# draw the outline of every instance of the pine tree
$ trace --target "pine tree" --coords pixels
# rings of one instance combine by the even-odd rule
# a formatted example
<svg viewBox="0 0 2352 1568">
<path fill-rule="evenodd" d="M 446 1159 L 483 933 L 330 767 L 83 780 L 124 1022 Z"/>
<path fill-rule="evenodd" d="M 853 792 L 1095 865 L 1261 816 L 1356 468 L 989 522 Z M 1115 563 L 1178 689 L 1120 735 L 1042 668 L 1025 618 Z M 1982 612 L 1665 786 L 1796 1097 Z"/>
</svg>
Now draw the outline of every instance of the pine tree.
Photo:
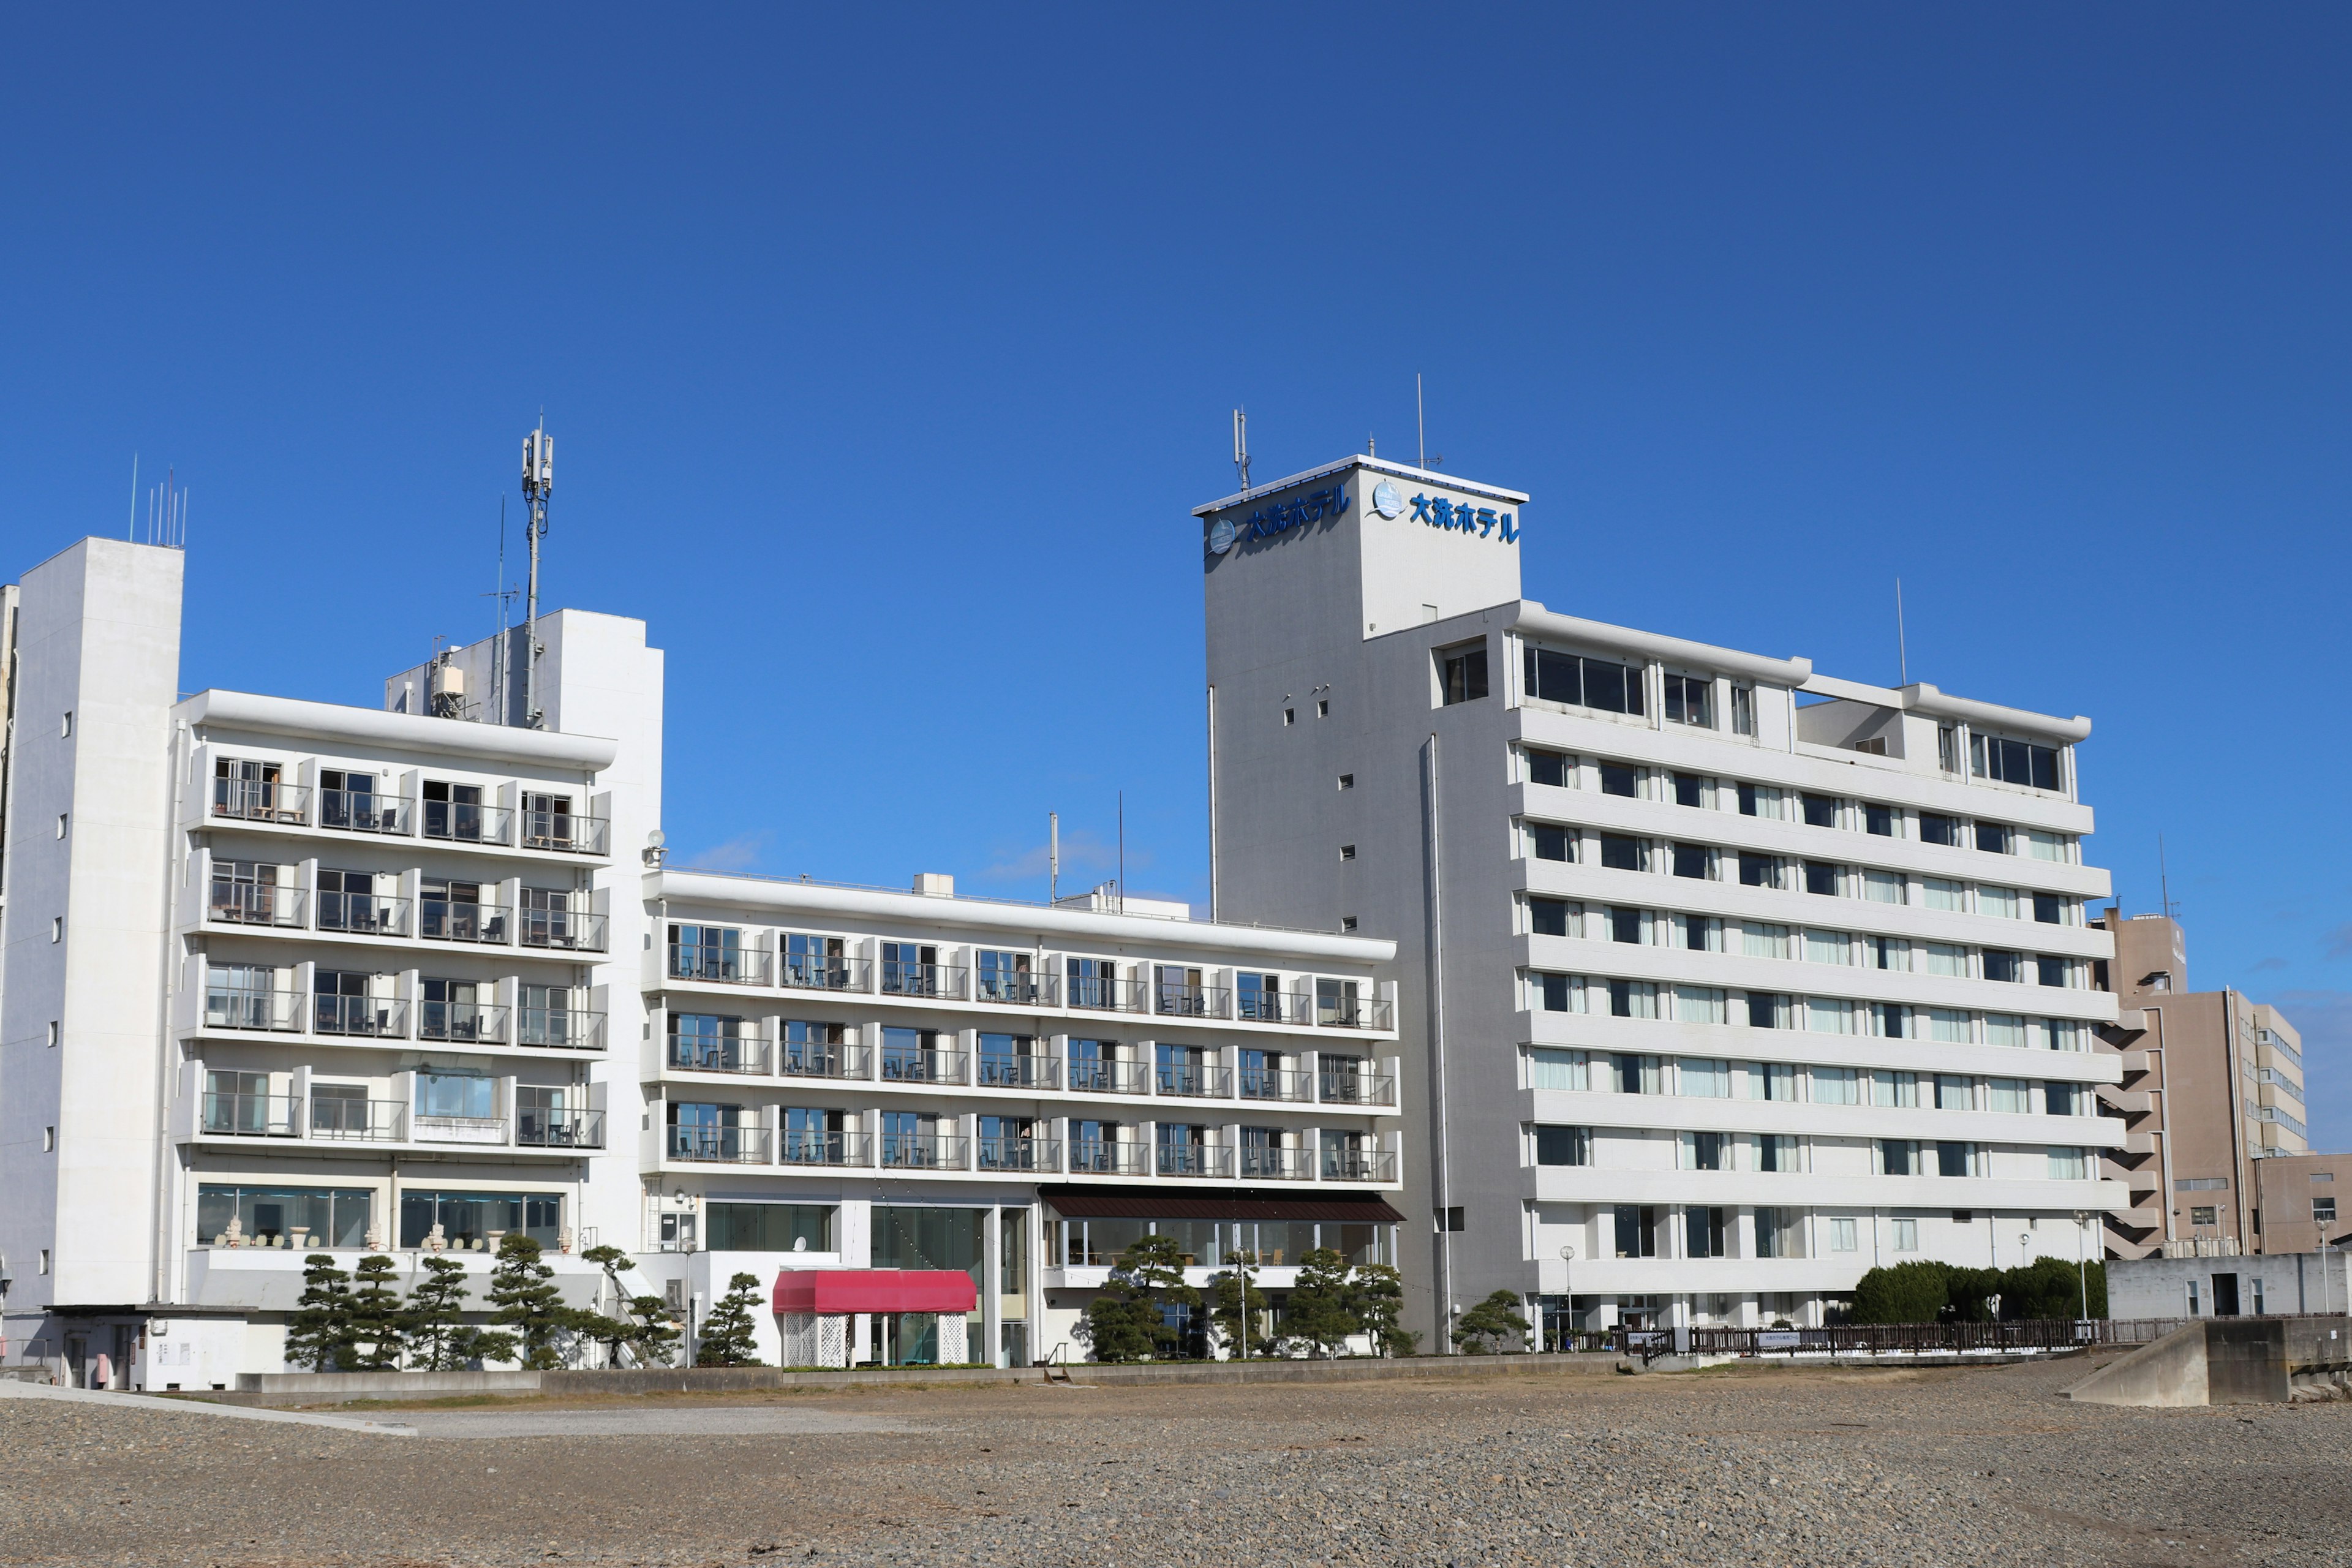
<svg viewBox="0 0 2352 1568">
<path fill-rule="evenodd" d="M 541 1245 L 528 1235 L 510 1231 L 501 1239 L 486 1298 L 492 1306 L 491 1321 L 513 1330 L 511 1333 L 485 1336 L 485 1343 L 493 1339 L 504 1342 L 504 1359 L 520 1350 L 519 1363 L 527 1370 L 557 1370 L 563 1363 L 557 1348 L 558 1335 L 573 1327 L 576 1314 L 562 1304 L 552 1268 L 541 1261 Z"/>
<path fill-rule="evenodd" d="M 336 1267 L 332 1255 L 320 1253 L 306 1256 L 303 1289 L 286 1335 L 285 1358 L 289 1364 L 306 1365 L 316 1372 L 348 1370 L 353 1359 L 350 1275 Z"/>
<path fill-rule="evenodd" d="M 697 1350 L 696 1366 L 740 1366 L 756 1364 L 753 1314 L 760 1298 L 760 1279 L 753 1274 L 738 1272 L 730 1279 L 728 1294 L 714 1305 L 705 1323 Z"/>
<path fill-rule="evenodd" d="M 616 1300 L 624 1304 L 622 1311 L 612 1315 L 581 1313 L 577 1324 L 579 1331 L 605 1344 L 608 1364 L 620 1366 L 622 1348 L 627 1347 L 640 1366 L 668 1365 L 671 1348 L 682 1334 L 663 1298 L 650 1294 L 629 1295 L 619 1276 L 633 1267 L 627 1253 L 615 1246 L 604 1245 L 585 1250 L 581 1257 L 602 1269 Z"/>
<path fill-rule="evenodd" d="M 455 1258 L 435 1255 L 422 1259 L 426 1277 L 413 1288 L 403 1312 L 402 1330 L 424 1371 L 462 1370 L 477 1353 L 480 1331 L 464 1324 L 462 1316 L 467 1291 L 465 1265 Z"/>
<path fill-rule="evenodd" d="M 350 1335 L 353 1344 L 352 1366 L 358 1370 L 394 1370 L 399 1366 L 404 1347 L 405 1316 L 400 1294 L 393 1283 L 397 1265 L 391 1257 L 372 1253 L 359 1259 L 353 1276 L 354 1287 L 349 1298 Z"/>
<path fill-rule="evenodd" d="M 1523 1349 L 1530 1323 L 1518 1313 L 1519 1299 L 1509 1290 L 1498 1289 L 1460 1315 L 1453 1331 L 1454 1342 L 1472 1354 L 1492 1353 L 1507 1347 Z"/>
<path fill-rule="evenodd" d="M 1178 1348 L 1179 1332 L 1167 1322 L 1167 1306 L 1199 1306 L 1199 1293 L 1183 1282 L 1183 1258 L 1171 1236 L 1158 1234 L 1143 1237 L 1125 1249 L 1112 1270 L 1104 1294 L 1089 1303 L 1079 1331 L 1088 1342 L 1095 1360 L 1109 1362 L 1139 1361 L 1169 1354 Z"/>
<path fill-rule="evenodd" d="M 1401 1326 L 1404 1298 L 1400 1272 L 1391 1265 L 1366 1264 L 1356 1267 L 1348 1289 L 1348 1310 L 1362 1325 L 1379 1355 L 1393 1357 L 1413 1354 L 1421 1336 Z"/>
<path fill-rule="evenodd" d="M 1255 1252 L 1236 1251 L 1225 1255 L 1225 1268 L 1211 1278 L 1211 1319 L 1217 1324 L 1229 1357 L 1259 1358 L 1275 1352 L 1276 1339 L 1261 1326 L 1268 1300 L 1255 1284 L 1258 1258 Z"/>
<path fill-rule="evenodd" d="M 1289 1298 L 1285 1328 L 1318 1359 L 1338 1352 L 1349 1338 L 1366 1330 L 1354 1307 L 1356 1292 L 1350 1289 L 1349 1266 L 1342 1254 L 1332 1248 L 1320 1247 L 1308 1251 L 1300 1261 L 1299 1272 Z"/>
</svg>

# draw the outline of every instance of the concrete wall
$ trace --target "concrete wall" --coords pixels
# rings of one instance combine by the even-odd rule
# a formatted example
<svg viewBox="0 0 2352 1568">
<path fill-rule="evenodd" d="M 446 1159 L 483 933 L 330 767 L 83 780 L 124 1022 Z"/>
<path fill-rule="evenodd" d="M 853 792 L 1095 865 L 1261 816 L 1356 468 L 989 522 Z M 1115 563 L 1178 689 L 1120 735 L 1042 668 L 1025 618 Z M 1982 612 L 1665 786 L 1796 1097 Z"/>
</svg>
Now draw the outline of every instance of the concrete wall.
<svg viewBox="0 0 2352 1568">
<path fill-rule="evenodd" d="M 2231 1287 L 2216 1281 L 2234 1281 L 2239 1314 L 2250 1317 L 2344 1311 L 2352 1301 L 2345 1254 L 2331 1248 L 2327 1253 L 2260 1254 L 2252 1256 L 2112 1259 L 2106 1263 L 2109 1315 L 2118 1320 L 2213 1315 Z M 2189 1296 L 2191 1285 L 2197 1289 L 2193 1314 Z"/>
</svg>

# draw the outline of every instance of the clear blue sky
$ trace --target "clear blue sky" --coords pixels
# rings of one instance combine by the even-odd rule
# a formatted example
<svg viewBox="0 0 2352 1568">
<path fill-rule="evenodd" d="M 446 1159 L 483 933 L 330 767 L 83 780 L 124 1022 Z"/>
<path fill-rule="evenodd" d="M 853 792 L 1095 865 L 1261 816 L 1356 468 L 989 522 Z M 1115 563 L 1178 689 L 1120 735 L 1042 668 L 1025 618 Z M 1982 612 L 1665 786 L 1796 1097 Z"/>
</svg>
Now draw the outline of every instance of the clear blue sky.
<svg viewBox="0 0 2352 1568">
<path fill-rule="evenodd" d="M 9 574 L 87 531 L 122 531 L 133 450 L 193 490 L 185 681 L 373 702 L 381 676 L 490 625 L 497 516 L 520 437 L 544 406 L 560 454 L 549 600 L 644 616 L 669 657 L 668 833 L 690 858 L 882 884 L 941 868 L 981 892 L 1039 893 L 1045 813 L 1060 810 L 1079 879 L 1104 874 L 1123 787 L 1132 888 L 1200 899 L 1205 863 L 1195 503 L 1229 490 L 1226 411 L 1249 406 L 1260 478 L 1412 436 L 1413 373 L 1428 375 L 1430 441 L 1452 470 L 1528 489 L 1528 592 L 1561 609 L 1893 679 L 1892 580 L 1905 579 L 1912 673 L 1955 691 L 2096 721 L 2081 771 L 2126 907 L 2153 909 L 2161 831 L 2200 986 L 2231 984 L 2290 1006 L 2315 1041 L 2322 1141 L 2352 1144 L 2352 840 L 2323 826 L 2352 767 L 2337 693 L 2344 682 L 2352 24 L 2343 7 L 2136 6 L 835 8 L 215 11 L 16 7 L 0 24 L 0 534 Z"/>
</svg>

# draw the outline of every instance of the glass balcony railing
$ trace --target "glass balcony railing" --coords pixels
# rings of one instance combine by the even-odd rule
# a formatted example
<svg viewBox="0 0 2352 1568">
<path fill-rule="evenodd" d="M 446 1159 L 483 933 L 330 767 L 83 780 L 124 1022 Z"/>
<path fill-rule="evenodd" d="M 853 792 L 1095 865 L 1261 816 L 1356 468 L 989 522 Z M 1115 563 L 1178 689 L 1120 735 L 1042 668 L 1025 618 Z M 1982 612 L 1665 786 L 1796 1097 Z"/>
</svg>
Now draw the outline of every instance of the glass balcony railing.
<svg viewBox="0 0 2352 1568">
<path fill-rule="evenodd" d="M 1310 1176 L 1313 1170 L 1313 1156 L 1311 1151 L 1275 1146 L 1252 1146 L 1245 1144 L 1238 1151 L 1241 1179 L 1300 1180 Z"/>
<path fill-rule="evenodd" d="M 1202 985 L 1177 984 L 1163 982 L 1157 985 L 1154 994 L 1154 1012 L 1162 1016 L 1202 1017 L 1223 1017 L 1230 992 L 1226 988 Z"/>
<path fill-rule="evenodd" d="M 1142 1094 L 1149 1092 L 1151 1070 L 1147 1064 L 1129 1060 L 1074 1058 L 1067 1062 L 1068 1089 L 1073 1092 Z"/>
<path fill-rule="evenodd" d="M 768 1043 L 756 1037 L 715 1037 L 674 1034 L 669 1037 L 669 1065 L 683 1070 L 761 1075 L 768 1073 Z"/>
<path fill-rule="evenodd" d="M 370 834 L 406 837 L 411 831 L 411 802 L 400 797 L 341 789 L 328 789 L 320 793 L 319 826 Z"/>
<path fill-rule="evenodd" d="M 1106 1140 L 1084 1140 L 1071 1143 L 1069 1172 L 1074 1174 L 1131 1175 L 1146 1173 L 1149 1168 L 1149 1148 L 1143 1143 Z"/>
<path fill-rule="evenodd" d="M 1395 1180 L 1396 1157 L 1393 1152 L 1365 1149 L 1346 1149 L 1328 1147 L 1322 1151 L 1321 1175 L 1326 1181 L 1358 1181 L 1386 1182 Z"/>
<path fill-rule="evenodd" d="M 1205 1064 L 1162 1064 L 1156 1068 L 1154 1091 L 1157 1095 L 1185 1098 L 1227 1098 L 1230 1094 L 1231 1075 L 1224 1068 Z"/>
<path fill-rule="evenodd" d="M 1305 994 L 1272 989 L 1242 988 L 1238 994 L 1235 1016 L 1242 1021 L 1284 1024 L 1306 1024 L 1312 1013 L 1312 999 Z"/>
<path fill-rule="evenodd" d="M 1375 1030 L 1386 1030 L 1392 1026 L 1392 1006 L 1388 1001 L 1349 994 L 1319 995 L 1316 1000 L 1316 1024 L 1319 1026 Z"/>
<path fill-rule="evenodd" d="M 755 949 L 670 942 L 668 949 L 668 975 L 675 979 L 728 984 L 763 985 L 768 983 L 770 954 Z"/>
<path fill-rule="evenodd" d="M 977 1169 L 984 1172 L 1058 1173 L 1061 1143 L 1057 1140 L 1014 1136 L 1000 1136 L 977 1139 Z"/>
<path fill-rule="evenodd" d="M 503 1005 L 426 999 L 417 1004 L 418 1037 L 422 1039 L 472 1044 L 504 1044 L 509 1009 Z"/>
<path fill-rule="evenodd" d="M 301 927 L 305 922 L 306 898 L 299 888 L 216 879 L 210 883 L 209 919 L 216 923 L 276 927 Z"/>
<path fill-rule="evenodd" d="M 503 906 L 479 901 L 463 901 L 428 897 L 420 899 L 419 936 L 425 939 L 501 945 L 508 941 L 509 912 Z"/>
<path fill-rule="evenodd" d="M 844 1042 L 782 1041 L 778 1046 L 778 1071 L 784 1076 L 820 1079 L 863 1079 L 866 1076 L 866 1047 Z"/>
<path fill-rule="evenodd" d="M 1308 1100 L 1312 1080 L 1306 1073 L 1280 1068 L 1243 1066 L 1234 1076 L 1236 1098 L 1264 1101 L 1305 1101 Z"/>
<path fill-rule="evenodd" d="M 570 813 L 526 810 L 520 814 L 523 848 L 601 856 L 608 853 L 609 824 L 605 819 Z"/>
<path fill-rule="evenodd" d="M 1392 1075 L 1360 1069 L 1335 1071 L 1327 1063 L 1318 1078 L 1318 1099 L 1321 1103 L 1375 1106 L 1392 1106 L 1396 1104 L 1396 1081 Z"/>
<path fill-rule="evenodd" d="M 519 1009 L 519 1043 L 525 1046 L 594 1050 L 604 1049 L 604 1013 L 562 1007 L 528 1006 Z"/>
<path fill-rule="evenodd" d="M 1051 1007 L 1058 1005 L 1059 984 L 1057 976 L 1029 972 L 982 969 L 978 972 L 975 994 L 978 1000 L 1018 1006 Z"/>
<path fill-rule="evenodd" d="M 313 1093 L 310 1108 L 310 1136 L 316 1140 L 347 1142 L 394 1142 L 401 1138 L 401 1101 Z"/>
<path fill-rule="evenodd" d="M 407 901 L 404 899 L 343 891 L 322 891 L 318 895 L 316 926 L 319 930 L 366 935 L 395 937 L 406 934 Z"/>
<path fill-rule="evenodd" d="M 966 1058 L 962 1052 L 894 1048 L 885 1046 L 881 1060 L 881 1078 L 886 1081 L 950 1084 L 962 1084 L 965 1076 Z"/>
<path fill-rule="evenodd" d="M 785 1129 L 780 1145 L 782 1163 L 788 1165 L 820 1166 L 862 1166 L 867 1164 L 867 1135 L 850 1130 Z"/>
<path fill-rule="evenodd" d="M 407 1032 L 407 1003 L 396 998 L 319 994 L 312 998 L 313 1029 L 318 1034 L 404 1038 Z"/>
<path fill-rule="evenodd" d="M 1163 1142 L 1156 1146 L 1156 1167 L 1159 1174 L 1169 1176 L 1188 1176 L 1231 1177 L 1233 1170 L 1233 1150 L 1229 1147 L 1193 1143 Z"/>
<path fill-rule="evenodd" d="M 296 1032 L 302 1028 L 305 996 L 301 993 L 213 989 L 206 994 L 204 1019 L 205 1026 L 213 1028 Z"/>
<path fill-rule="evenodd" d="M 486 805 L 429 800 L 423 802 L 423 830 L 425 837 L 456 842 L 503 846 L 509 842 L 514 813 L 508 808 Z"/>
<path fill-rule="evenodd" d="M 970 1141 L 961 1135 L 885 1133 L 881 1140 L 881 1165 L 885 1168 L 910 1169 L 966 1170 Z"/>
<path fill-rule="evenodd" d="M 982 1087 L 1018 1089 L 1053 1089 L 1058 1086 L 1058 1064 L 1053 1057 L 1031 1054 L 993 1054 L 984 1051 L 979 1056 L 977 1083 Z"/>
<path fill-rule="evenodd" d="M 518 1110 L 516 1127 L 517 1146 L 558 1149 L 603 1149 L 605 1145 L 605 1113 L 600 1110 L 523 1106 Z"/>
<path fill-rule="evenodd" d="M 1145 1011 L 1150 992 L 1146 982 L 1096 976 L 1072 975 L 1066 978 L 1068 1005 L 1075 1009 L 1133 1012 Z"/>
<path fill-rule="evenodd" d="M 202 1100 L 202 1131 L 210 1136 L 289 1138 L 298 1137 L 297 1100 L 291 1096 L 254 1093 L 205 1091 Z"/>
<path fill-rule="evenodd" d="M 519 937 L 522 946 L 552 950 L 603 952 L 608 950 L 608 921 L 605 915 L 582 910 L 525 908 L 519 916 Z"/>
<path fill-rule="evenodd" d="M 756 1127 L 725 1127 L 672 1124 L 668 1129 L 668 1152 L 671 1159 L 690 1162 L 749 1164 L 770 1164 L 770 1139 L 767 1129 Z"/>
<path fill-rule="evenodd" d="M 881 993 L 885 994 L 941 998 L 961 997 L 966 967 L 886 959 L 881 962 Z"/>
<path fill-rule="evenodd" d="M 310 791 L 307 787 L 262 779 L 216 777 L 213 782 L 212 816 L 221 818 L 298 826 L 307 821 Z"/>
</svg>

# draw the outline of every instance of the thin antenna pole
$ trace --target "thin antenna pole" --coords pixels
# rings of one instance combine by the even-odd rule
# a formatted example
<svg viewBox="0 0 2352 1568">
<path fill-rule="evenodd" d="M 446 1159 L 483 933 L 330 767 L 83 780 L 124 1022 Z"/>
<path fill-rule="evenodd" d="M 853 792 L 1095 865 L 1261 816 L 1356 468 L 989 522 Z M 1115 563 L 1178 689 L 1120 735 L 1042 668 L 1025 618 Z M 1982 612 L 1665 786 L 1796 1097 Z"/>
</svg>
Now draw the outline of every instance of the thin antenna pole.
<svg viewBox="0 0 2352 1568">
<path fill-rule="evenodd" d="M 126 530 L 126 542 L 135 542 L 137 517 L 137 505 L 139 455 L 135 450 L 131 476 L 130 511 Z"/>
<path fill-rule="evenodd" d="M 1417 467 L 1426 468 L 1426 449 L 1423 377 L 1422 373 L 1416 373 L 1416 406 Z"/>
<path fill-rule="evenodd" d="M 1234 461 L 1236 467 L 1241 489 L 1246 491 L 1250 487 L 1250 460 L 1246 442 L 1246 416 L 1244 410 L 1237 408 L 1234 410 Z"/>
<path fill-rule="evenodd" d="M 1124 913 L 1124 834 L 1123 789 L 1118 795 L 1118 862 L 1117 903 L 1118 911 Z"/>
<path fill-rule="evenodd" d="M 538 427 L 524 438 L 522 488 L 527 505 L 526 533 L 530 562 L 526 626 L 525 727 L 536 729 L 542 726 L 543 710 L 537 696 L 536 666 L 541 648 L 535 637 L 541 538 L 546 534 L 548 503 L 551 489 L 551 439 L 545 434 L 543 412 Z"/>
<path fill-rule="evenodd" d="M 2159 867 L 2161 908 L 2166 919 L 2175 919 L 2174 907 L 2168 896 L 2168 871 L 2167 868 L 2165 841 L 2163 834 L 2159 832 Z"/>
<path fill-rule="evenodd" d="M 1057 901 L 1058 878 L 1058 813 L 1049 813 L 1049 903 Z"/>
<path fill-rule="evenodd" d="M 1898 647 L 1899 686 L 1907 686 L 1907 647 L 1906 639 L 1901 581 L 1899 575 L 1895 580 L 1895 603 L 1898 623 Z"/>
</svg>

